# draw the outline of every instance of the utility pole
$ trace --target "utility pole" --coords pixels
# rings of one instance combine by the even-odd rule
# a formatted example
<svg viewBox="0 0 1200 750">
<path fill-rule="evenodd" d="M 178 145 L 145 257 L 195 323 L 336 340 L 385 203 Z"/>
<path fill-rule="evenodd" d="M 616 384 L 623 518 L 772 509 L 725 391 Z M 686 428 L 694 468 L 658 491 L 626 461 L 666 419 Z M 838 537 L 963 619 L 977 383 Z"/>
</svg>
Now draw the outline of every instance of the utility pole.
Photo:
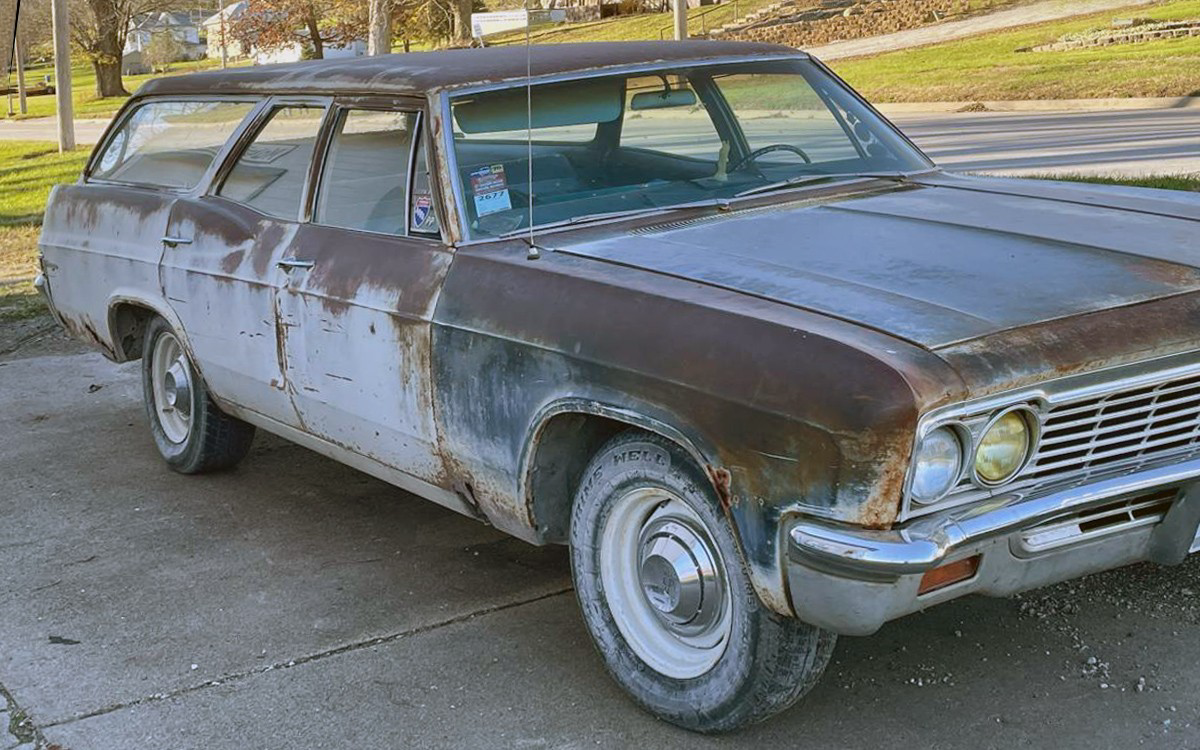
<svg viewBox="0 0 1200 750">
<path fill-rule="evenodd" d="M 67 0 L 51 0 L 55 77 L 55 90 L 57 117 L 58 144 L 60 152 L 72 151 L 75 147 L 69 42 L 69 22 Z"/>
<path fill-rule="evenodd" d="M 15 51 L 15 60 L 17 79 L 19 109 L 21 114 L 27 114 L 27 105 L 26 90 L 24 72 L 24 53 L 23 46 L 18 38 Z"/>
<path fill-rule="evenodd" d="M 688 39 L 687 24 L 687 0 L 673 0 L 674 4 L 673 8 L 674 36 L 676 40 Z"/>
<path fill-rule="evenodd" d="M 390 53 L 391 45 L 391 26 L 388 0 L 369 0 L 369 26 L 367 54 L 372 56 Z"/>
<path fill-rule="evenodd" d="M 227 49 L 225 9 L 218 0 L 219 37 L 221 69 L 226 69 L 228 60 Z"/>
</svg>

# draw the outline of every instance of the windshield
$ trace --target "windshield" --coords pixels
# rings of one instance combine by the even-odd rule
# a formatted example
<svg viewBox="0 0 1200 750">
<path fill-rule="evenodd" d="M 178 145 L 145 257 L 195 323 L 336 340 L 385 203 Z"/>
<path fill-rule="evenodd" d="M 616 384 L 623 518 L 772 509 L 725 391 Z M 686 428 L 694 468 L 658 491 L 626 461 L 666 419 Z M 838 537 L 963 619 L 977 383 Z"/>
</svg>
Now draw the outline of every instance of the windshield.
<svg viewBox="0 0 1200 750">
<path fill-rule="evenodd" d="M 476 239 L 507 235 L 529 227 L 531 208 L 534 227 L 587 221 L 596 218 L 722 200 L 829 181 L 803 179 L 808 176 L 833 175 L 837 178 L 929 170 L 931 163 L 847 89 L 806 59 L 784 61 L 683 67 L 536 85 L 465 94 L 452 98 L 454 156 L 469 236 Z"/>
</svg>

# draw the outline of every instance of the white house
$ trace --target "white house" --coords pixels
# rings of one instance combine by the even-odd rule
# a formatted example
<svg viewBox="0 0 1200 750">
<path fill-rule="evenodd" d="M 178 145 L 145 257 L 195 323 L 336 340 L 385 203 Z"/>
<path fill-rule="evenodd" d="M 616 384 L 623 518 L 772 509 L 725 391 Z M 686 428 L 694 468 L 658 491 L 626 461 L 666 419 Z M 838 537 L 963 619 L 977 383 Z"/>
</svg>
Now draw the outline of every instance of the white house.
<svg viewBox="0 0 1200 750">
<path fill-rule="evenodd" d="M 203 20 L 201 24 L 206 33 L 208 58 L 220 60 L 221 52 L 222 31 L 225 37 L 226 54 L 230 58 L 242 57 L 248 55 L 248 50 L 244 50 L 240 41 L 234 39 L 230 33 L 233 23 L 245 13 L 247 4 L 246 0 L 239 1 L 226 6 L 217 13 Z"/>
<path fill-rule="evenodd" d="M 182 60 L 195 60 L 203 58 L 206 52 L 205 45 L 199 40 L 199 29 L 186 12 L 157 12 L 140 16 L 132 20 L 123 52 L 122 67 L 125 74 L 146 72 L 147 68 L 142 61 L 142 54 L 156 35 L 171 34 L 180 45 Z"/>
<path fill-rule="evenodd" d="M 294 42 L 287 46 L 269 51 L 254 51 L 254 59 L 256 64 L 268 64 L 294 62 L 304 59 L 304 45 L 299 42 Z M 344 46 L 325 44 L 322 51 L 324 59 L 331 59 L 364 56 L 367 51 L 366 41 L 356 40 Z"/>
</svg>

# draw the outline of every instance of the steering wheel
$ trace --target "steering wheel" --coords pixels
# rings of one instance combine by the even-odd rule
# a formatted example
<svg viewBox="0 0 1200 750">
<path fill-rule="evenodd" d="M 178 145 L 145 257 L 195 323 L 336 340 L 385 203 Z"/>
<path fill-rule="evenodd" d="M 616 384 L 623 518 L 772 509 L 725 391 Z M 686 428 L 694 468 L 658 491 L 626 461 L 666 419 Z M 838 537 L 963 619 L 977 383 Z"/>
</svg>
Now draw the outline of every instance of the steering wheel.
<svg viewBox="0 0 1200 750">
<path fill-rule="evenodd" d="M 799 156 L 808 164 L 812 164 L 811 158 L 800 148 L 796 146 L 788 144 L 774 144 L 756 149 L 745 155 L 734 164 L 727 168 L 728 173 L 740 170 L 760 157 L 769 153 L 779 151 L 789 151 Z"/>
</svg>

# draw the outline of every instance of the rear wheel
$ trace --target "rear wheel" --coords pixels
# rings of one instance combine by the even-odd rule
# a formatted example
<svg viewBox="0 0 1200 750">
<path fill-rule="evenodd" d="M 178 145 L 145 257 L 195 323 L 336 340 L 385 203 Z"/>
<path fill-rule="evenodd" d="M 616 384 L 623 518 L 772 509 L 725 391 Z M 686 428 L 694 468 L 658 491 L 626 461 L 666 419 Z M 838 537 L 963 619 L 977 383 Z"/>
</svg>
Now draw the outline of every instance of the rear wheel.
<svg viewBox="0 0 1200 750">
<path fill-rule="evenodd" d="M 679 447 L 658 436 L 632 430 L 613 438 L 591 461 L 575 500 L 571 525 L 572 569 L 585 622 L 610 673 L 642 706 L 659 717 L 687 729 L 706 732 L 726 731 L 766 718 L 791 705 L 815 684 L 832 654 L 836 635 L 765 609 L 755 593 L 743 565 L 728 519 L 722 514 L 705 476 Z"/>
<path fill-rule="evenodd" d="M 228 468 L 237 464 L 249 451 L 255 432 L 254 427 L 221 411 L 211 399 L 206 386 L 195 370 L 178 336 L 163 318 L 155 318 L 146 327 L 142 364 L 144 400 L 151 431 L 160 453 L 171 468 L 182 473 L 197 473 Z"/>
</svg>

